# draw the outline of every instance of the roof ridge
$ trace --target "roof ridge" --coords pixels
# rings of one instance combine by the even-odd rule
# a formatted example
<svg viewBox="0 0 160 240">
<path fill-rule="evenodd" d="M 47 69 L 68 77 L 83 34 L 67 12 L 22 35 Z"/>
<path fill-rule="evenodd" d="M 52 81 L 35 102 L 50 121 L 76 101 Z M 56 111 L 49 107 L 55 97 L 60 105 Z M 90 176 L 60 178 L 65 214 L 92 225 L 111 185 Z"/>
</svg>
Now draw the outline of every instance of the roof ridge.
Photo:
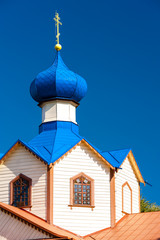
<svg viewBox="0 0 160 240">
<path fill-rule="evenodd" d="M 121 149 L 112 150 L 106 151 L 102 151 L 102 153 L 104 153 L 108 152 L 109 154 L 109 152 L 118 151 L 127 150 L 131 150 L 131 148 L 123 148 Z"/>
<path fill-rule="evenodd" d="M 58 130 L 57 128 L 55 135 L 55 137 L 53 143 L 51 154 L 50 159 L 50 163 L 52 163 L 52 160 L 51 162 L 53 154 L 53 153 L 55 146 L 57 136 Z"/>
<path fill-rule="evenodd" d="M 109 151 L 108 153 L 119 163 L 120 163 Z"/>
</svg>

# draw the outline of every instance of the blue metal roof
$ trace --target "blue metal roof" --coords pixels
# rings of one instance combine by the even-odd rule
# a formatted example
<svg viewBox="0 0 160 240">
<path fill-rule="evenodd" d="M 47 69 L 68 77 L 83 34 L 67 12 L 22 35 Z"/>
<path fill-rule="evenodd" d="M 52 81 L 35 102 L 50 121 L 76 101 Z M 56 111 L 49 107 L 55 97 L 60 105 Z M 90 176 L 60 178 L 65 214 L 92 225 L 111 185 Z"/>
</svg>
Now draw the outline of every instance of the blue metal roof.
<svg viewBox="0 0 160 240">
<path fill-rule="evenodd" d="M 101 153 L 104 158 L 107 159 L 108 159 L 109 163 L 110 162 L 112 166 L 119 168 L 121 165 L 123 161 L 124 161 L 128 154 L 131 150 L 132 149 L 120 149 L 122 150 L 117 150 L 113 151 L 103 152 Z"/>
<path fill-rule="evenodd" d="M 62 99 L 74 100 L 74 101 L 78 102 L 86 95 L 87 89 L 87 83 L 82 77 L 68 69 L 68 68 L 64 63 L 60 55 L 60 52 L 56 52 L 56 57 L 52 66 L 46 70 L 38 74 L 31 84 L 30 89 L 31 96 L 32 96 L 34 100 L 38 102 L 42 102 L 57 98 Z"/>
<path fill-rule="evenodd" d="M 51 122 L 49 123 L 45 123 L 40 126 L 40 134 L 33 139 L 29 142 L 29 146 L 30 146 L 38 151 L 45 158 L 48 163 L 48 164 L 53 163 L 62 156 L 79 142 L 83 139 L 87 142 L 103 157 L 114 167 L 120 167 L 121 164 L 126 157 L 130 150 L 131 149 L 126 149 L 114 151 L 106 152 L 102 152 L 86 139 L 80 136 L 78 132 L 79 130 L 78 126 L 76 124 L 69 122 Z"/>
<path fill-rule="evenodd" d="M 115 168 L 119 168 L 131 149 L 125 149 L 113 151 L 106 152 L 102 152 L 91 143 L 87 140 L 79 135 L 79 126 L 71 122 L 60 122 L 56 121 L 58 122 L 43 123 L 40 127 L 40 133 L 28 143 L 26 143 L 23 141 L 19 140 L 4 154 L 0 154 L 0 160 L 2 159 L 4 155 L 6 155 L 9 150 L 18 142 L 20 143 L 31 151 L 44 161 L 44 162 L 48 164 L 53 163 L 57 160 L 72 148 L 83 139 L 88 143 L 108 162 Z"/>
<path fill-rule="evenodd" d="M 83 139 L 78 133 L 78 127 L 76 124 L 69 122 L 54 122 L 50 124 L 47 124 L 49 123 L 43 124 L 43 130 L 41 125 L 40 127 L 40 134 L 33 139 L 29 142 L 29 146 L 30 146 L 38 151 L 45 158 L 48 163 L 48 164 L 53 163 Z"/>
<path fill-rule="evenodd" d="M 22 144 L 24 146 L 37 156 L 41 158 L 46 164 L 47 162 L 44 157 L 43 157 L 41 153 L 39 153 L 37 149 L 35 149 L 31 146 L 23 141 L 18 139 L 4 154 L 0 156 L 0 161 L 11 149 L 18 143 Z"/>
</svg>

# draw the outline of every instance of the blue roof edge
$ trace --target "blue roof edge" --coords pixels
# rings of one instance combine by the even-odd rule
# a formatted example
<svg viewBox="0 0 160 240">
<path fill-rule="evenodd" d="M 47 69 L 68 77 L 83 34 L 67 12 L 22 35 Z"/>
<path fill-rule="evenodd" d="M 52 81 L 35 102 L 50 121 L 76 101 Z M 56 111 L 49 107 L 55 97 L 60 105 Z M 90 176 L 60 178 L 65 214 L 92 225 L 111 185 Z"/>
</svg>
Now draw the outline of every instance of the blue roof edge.
<svg viewBox="0 0 160 240">
<path fill-rule="evenodd" d="M 107 159 L 103 156 L 101 151 L 97 148 L 85 138 L 81 138 L 78 142 L 77 140 L 77 143 L 76 143 L 69 148 L 58 157 L 52 161 L 51 159 L 50 163 L 54 163 L 55 162 L 66 153 L 72 148 L 77 145 L 77 144 L 83 140 L 84 140 L 93 148 L 101 155 L 101 157 L 105 159 L 107 163 L 108 162 L 112 167 L 117 168 L 120 166 L 114 166 L 114 165 L 110 163 L 111 162 L 107 160 L 109 159 Z"/>
<path fill-rule="evenodd" d="M 109 151 L 103 151 L 102 154 L 109 153 L 107 154 L 111 154 L 110 155 L 119 165 L 118 164 L 117 168 L 120 168 L 121 165 L 128 155 L 131 150 L 131 148 L 123 148 L 125 149 L 121 149 Z M 121 152 L 125 151 L 127 152 L 123 155 L 123 159 L 117 159 L 117 156 L 116 158 L 115 153 L 123 153 Z"/>
<path fill-rule="evenodd" d="M 125 160 L 126 157 L 131 150 L 131 148 L 125 149 L 116 150 L 110 151 L 101 151 L 85 138 L 80 137 L 80 135 L 79 134 L 75 134 L 77 135 L 81 138 L 80 139 L 64 151 L 63 151 L 61 155 L 54 159 L 53 157 L 51 158 L 49 162 L 41 155 L 43 154 L 38 153 L 38 151 L 32 147 L 30 145 L 19 139 L 1 156 L 0 155 L 0 160 L 15 146 L 18 142 L 20 143 L 27 148 L 34 154 L 47 164 L 49 165 L 50 164 L 55 162 L 66 153 L 80 142 L 83 140 L 84 140 L 93 148 L 99 153 L 101 157 L 105 159 L 111 166 L 115 168 L 119 168 L 121 163 Z M 119 162 L 112 154 L 112 152 L 121 151 L 124 150 L 128 150 L 128 153 L 127 152 L 122 162 Z M 103 153 L 107 153 L 106 152 L 110 154 L 110 155 L 120 164 L 114 165 L 104 156 L 103 157 Z"/>
<path fill-rule="evenodd" d="M 18 143 L 20 143 L 27 148 L 38 157 L 44 161 L 44 162 L 48 164 L 48 163 L 39 153 L 26 143 L 23 141 L 19 139 L 2 155 L 4 156 L 1 156 L 0 161 L 14 146 Z"/>
</svg>

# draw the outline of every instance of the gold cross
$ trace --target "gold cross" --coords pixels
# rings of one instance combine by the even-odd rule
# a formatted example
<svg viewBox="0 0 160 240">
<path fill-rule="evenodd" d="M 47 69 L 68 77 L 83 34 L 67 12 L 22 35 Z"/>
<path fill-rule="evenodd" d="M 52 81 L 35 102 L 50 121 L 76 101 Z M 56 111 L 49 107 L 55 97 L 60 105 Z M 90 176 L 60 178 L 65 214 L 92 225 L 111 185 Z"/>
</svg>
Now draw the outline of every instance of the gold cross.
<svg viewBox="0 0 160 240">
<path fill-rule="evenodd" d="M 59 25 L 61 25 L 63 24 L 59 21 L 60 19 L 59 15 L 56 11 L 55 15 L 55 19 L 54 17 L 55 24 L 57 31 L 56 38 L 57 38 L 56 42 L 57 40 L 57 44 L 59 44 L 59 35 L 60 37 L 59 29 Z"/>
</svg>

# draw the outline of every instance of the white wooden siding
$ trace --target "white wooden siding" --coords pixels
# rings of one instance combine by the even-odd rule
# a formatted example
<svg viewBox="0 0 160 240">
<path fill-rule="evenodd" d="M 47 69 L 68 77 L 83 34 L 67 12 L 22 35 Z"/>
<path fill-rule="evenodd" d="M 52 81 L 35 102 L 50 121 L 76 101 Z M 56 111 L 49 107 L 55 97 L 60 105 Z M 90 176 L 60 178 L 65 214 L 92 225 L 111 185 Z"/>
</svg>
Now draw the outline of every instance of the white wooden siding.
<svg viewBox="0 0 160 240">
<path fill-rule="evenodd" d="M 41 232 L 19 220 L 6 213 L 0 211 L 0 240 L 21 240 L 34 239 L 43 238 L 47 238 L 47 234 Z"/>
<path fill-rule="evenodd" d="M 10 181 L 14 179 L 15 177 L 21 173 L 32 179 L 32 208 L 27 210 L 29 211 L 36 215 L 44 219 L 46 219 L 46 215 L 47 189 L 47 167 L 45 164 L 35 157 L 28 151 L 24 148 L 24 147 L 20 146 L 14 151 L 13 151 L 1 166 L 0 164 L 0 202 L 3 202 L 7 204 L 10 204 Z"/>
<path fill-rule="evenodd" d="M 116 222 L 121 219 L 124 214 L 122 214 L 122 185 L 127 181 L 130 186 L 132 190 L 132 212 L 134 213 L 138 213 L 139 211 L 139 188 L 138 181 L 134 173 L 128 158 L 126 158 L 121 167 L 123 168 L 121 169 L 119 169 L 115 176 L 115 186 L 116 210 Z M 128 201 L 125 201 L 125 204 L 130 204 L 129 196 L 125 198 L 128 198 Z M 129 206 L 124 206 L 124 209 L 129 209 Z M 130 195 L 130 193 L 128 190 L 128 194 Z"/>
<path fill-rule="evenodd" d="M 95 231 L 97 231 L 110 226 L 110 175 L 109 173 L 110 171 L 107 165 L 100 159 L 97 156 L 92 150 L 83 143 L 80 144 L 74 149 L 66 155 L 59 161 L 57 161 L 54 167 L 54 182 L 53 201 L 54 205 L 53 212 L 53 223 L 68 230 L 80 235 L 85 235 Z M 76 175 L 81 172 L 83 172 L 87 175 L 94 179 L 95 191 L 95 208 L 93 209 L 85 207 L 73 207 L 72 209 L 68 206 L 70 203 L 70 178 Z"/>
</svg>

